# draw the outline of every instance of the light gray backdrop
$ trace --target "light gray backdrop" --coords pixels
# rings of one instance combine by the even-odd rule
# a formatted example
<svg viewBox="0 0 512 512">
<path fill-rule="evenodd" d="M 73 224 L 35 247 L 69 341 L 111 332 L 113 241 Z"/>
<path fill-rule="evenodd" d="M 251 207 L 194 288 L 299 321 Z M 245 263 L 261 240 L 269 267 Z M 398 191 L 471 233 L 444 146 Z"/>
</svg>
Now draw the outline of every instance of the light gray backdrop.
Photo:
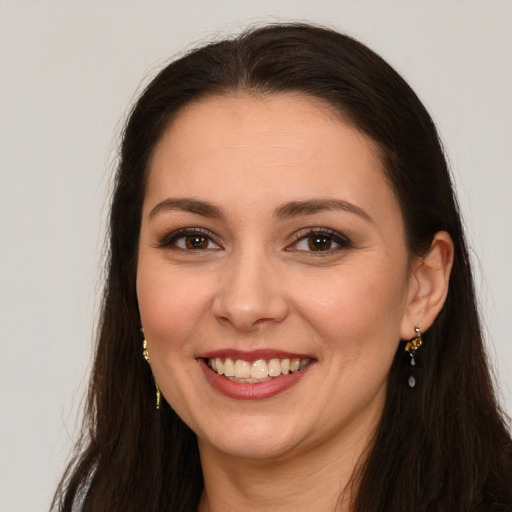
<svg viewBox="0 0 512 512">
<path fill-rule="evenodd" d="M 491 352 L 508 412 L 512 410 L 512 349 L 510 340 L 512 309 L 512 3 L 508 1 L 398 1 L 288 0 L 100 1 L 0 0 L 0 288 L 0 334 L 2 338 L 0 369 L 0 512 L 46 511 L 72 445 L 90 361 L 92 335 L 101 278 L 100 265 L 107 191 L 123 117 L 137 89 L 174 53 L 218 32 L 233 32 L 252 22 L 294 19 L 316 21 L 339 28 L 361 39 L 390 61 L 403 74 L 430 109 L 444 139 L 454 173 L 476 263 L 478 285 Z"/>
</svg>

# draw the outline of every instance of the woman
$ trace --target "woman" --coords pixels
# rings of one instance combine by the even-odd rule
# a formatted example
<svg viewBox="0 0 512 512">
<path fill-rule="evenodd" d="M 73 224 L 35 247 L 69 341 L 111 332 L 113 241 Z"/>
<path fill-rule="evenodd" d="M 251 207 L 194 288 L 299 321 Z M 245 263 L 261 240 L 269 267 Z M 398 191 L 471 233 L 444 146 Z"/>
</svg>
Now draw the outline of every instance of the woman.
<svg viewBox="0 0 512 512">
<path fill-rule="evenodd" d="M 492 388 L 483 346 L 468 256 L 447 166 L 433 122 L 414 93 L 395 71 L 365 46 L 336 32 L 306 25 L 276 25 L 249 31 L 234 39 L 207 45 L 170 64 L 152 81 L 134 107 L 125 130 L 110 219 L 110 259 L 88 409 L 89 429 L 55 499 L 54 509 L 94 511 L 206 511 L 240 510 L 435 511 L 512 510 L 512 442 Z"/>
</svg>

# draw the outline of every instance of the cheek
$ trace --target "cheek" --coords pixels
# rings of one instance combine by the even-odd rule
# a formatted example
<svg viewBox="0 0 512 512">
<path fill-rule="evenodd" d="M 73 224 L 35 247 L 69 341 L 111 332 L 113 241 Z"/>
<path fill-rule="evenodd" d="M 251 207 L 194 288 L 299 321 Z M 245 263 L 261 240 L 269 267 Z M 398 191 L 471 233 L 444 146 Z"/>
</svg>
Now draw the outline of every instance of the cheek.
<svg viewBox="0 0 512 512">
<path fill-rule="evenodd" d="M 195 330 L 199 320 L 208 310 L 212 295 L 210 283 L 195 272 L 174 272 L 172 267 L 164 265 L 150 267 L 146 265 L 140 264 L 137 279 L 137 293 L 142 323 L 146 335 L 153 343 L 155 351 L 176 349 L 190 338 L 193 338 Z"/>
<path fill-rule="evenodd" d="M 381 348 L 384 343 L 390 345 L 390 349 L 395 350 L 400 337 L 400 327 L 406 304 L 406 287 L 405 272 L 401 276 L 391 269 L 389 265 L 373 266 L 362 265 L 358 268 L 354 266 L 337 269 L 320 279 L 308 279 L 307 283 L 297 279 L 293 288 L 297 307 L 307 319 L 308 324 L 312 325 L 315 331 L 320 334 L 320 342 L 330 341 L 332 350 L 343 352 L 345 358 L 353 357 L 373 344 Z"/>
</svg>

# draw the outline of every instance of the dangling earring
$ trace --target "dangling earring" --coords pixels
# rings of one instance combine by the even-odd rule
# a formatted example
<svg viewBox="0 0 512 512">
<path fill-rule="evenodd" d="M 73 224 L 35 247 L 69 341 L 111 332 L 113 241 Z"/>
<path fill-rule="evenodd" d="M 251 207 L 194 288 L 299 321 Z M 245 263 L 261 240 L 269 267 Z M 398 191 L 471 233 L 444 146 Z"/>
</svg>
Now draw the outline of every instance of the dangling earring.
<svg viewBox="0 0 512 512">
<path fill-rule="evenodd" d="M 414 377 L 414 373 L 413 368 L 416 367 L 415 353 L 422 344 L 423 343 L 422 336 L 422 332 L 420 327 L 415 327 L 416 337 L 405 344 L 405 350 L 410 356 L 409 364 L 411 368 L 410 374 L 408 380 L 408 384 L 410 388 L 414 388 L 416 385 L 416 378 Z"/>
<path fill-rule="evenodd" d="M 161 395 L 159 387 L 155 379 L 154 382 L 156 390 L 156 409 L 159 410 L 161 401 Z M 143 339 L 143 356 L 147 363 L 149 364 L 150 362 L 150 358 L 149 353 L 147 349 L 147 343 L 146 339 Z"/>
</svg>

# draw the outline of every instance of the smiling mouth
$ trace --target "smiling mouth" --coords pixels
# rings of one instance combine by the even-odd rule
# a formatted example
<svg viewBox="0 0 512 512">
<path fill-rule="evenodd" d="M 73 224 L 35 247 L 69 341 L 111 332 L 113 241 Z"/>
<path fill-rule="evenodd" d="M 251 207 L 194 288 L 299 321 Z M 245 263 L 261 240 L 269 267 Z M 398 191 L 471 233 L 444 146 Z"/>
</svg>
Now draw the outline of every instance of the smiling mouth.
<svg viewBox="0 0 512 512">
<path fill-rule="evenodd" d="M 211 370 L 218 375 L 222 375 L 233 382 L 248 383 L 263 383 L 284 375 L 295 373 L 306 367 L 310 362 L 312 358 L 286 358 L 282 359 L 274 358 L 266 360 L 260 359 L 251 362 L 247 360 L 216 357 L 206 359 L 206 363 Z"/>
</svg>

